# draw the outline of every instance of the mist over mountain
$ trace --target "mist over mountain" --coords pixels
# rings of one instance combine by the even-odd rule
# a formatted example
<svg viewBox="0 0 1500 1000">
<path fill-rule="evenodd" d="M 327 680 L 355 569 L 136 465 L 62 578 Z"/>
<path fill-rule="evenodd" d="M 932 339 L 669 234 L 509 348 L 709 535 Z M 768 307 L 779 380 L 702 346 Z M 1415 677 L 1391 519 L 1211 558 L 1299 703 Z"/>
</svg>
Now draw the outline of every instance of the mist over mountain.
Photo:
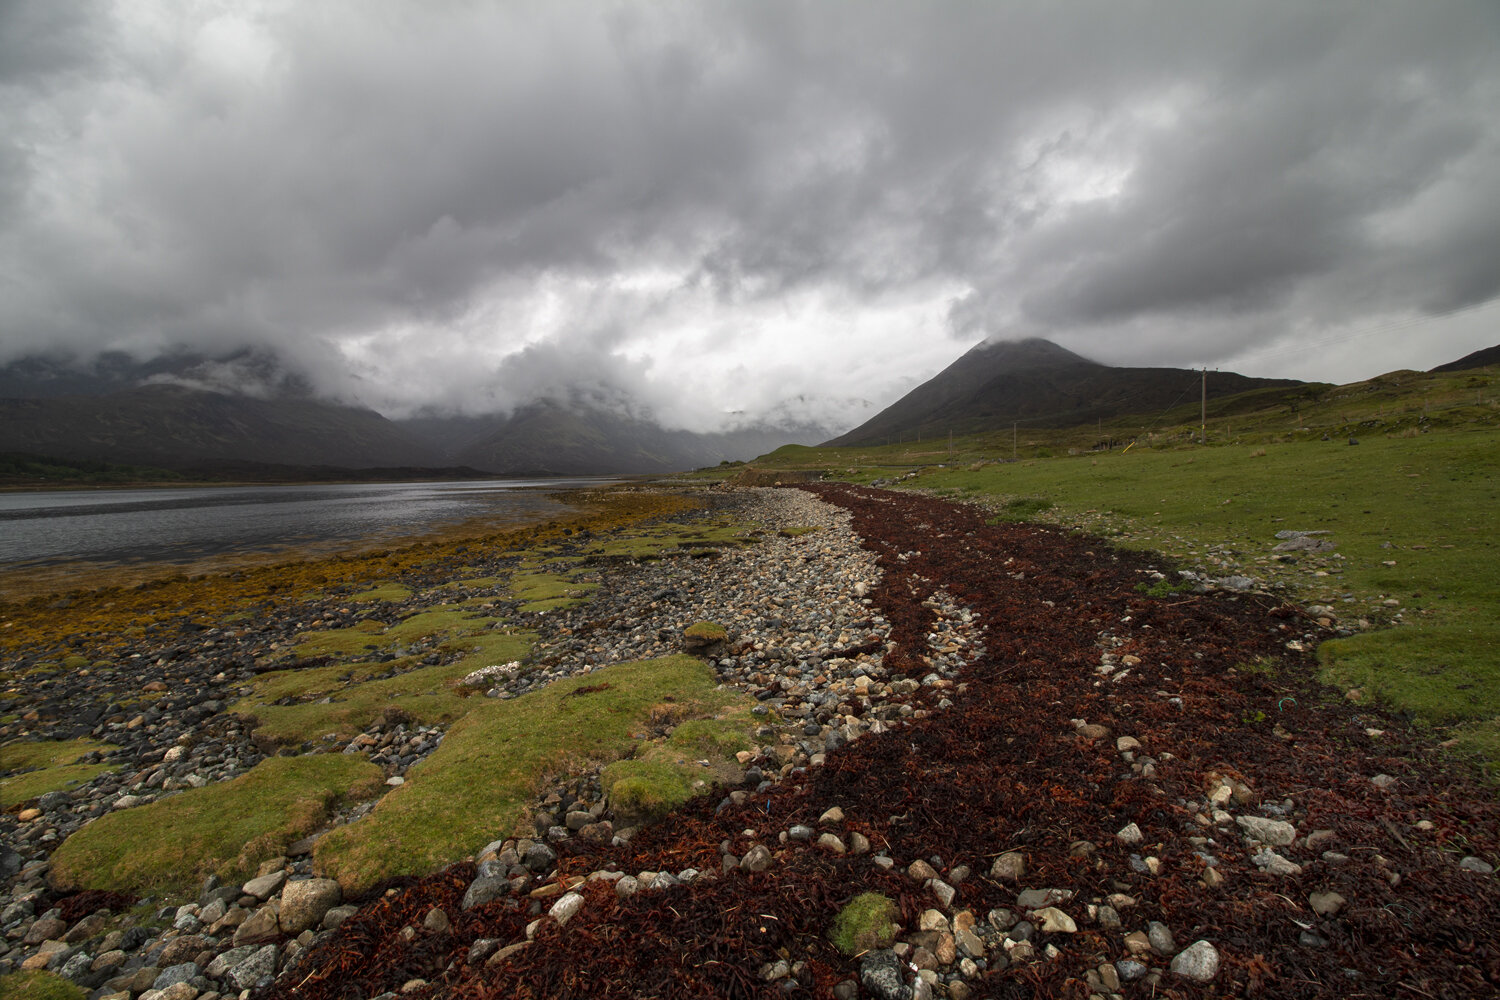
<svg viewBox="0 0 1500 1000">
<path fill-rule="evenodd" d="M 783 413 L 779 422 L 745 422 L 728 431 L 702 433 L 660 426 L 647 407 L 622 392 L 581 391 L 533 400 L 506 412 L 483 414 L 433 414 L 391 420 L 369 408 L 315 397 L 310 381 L 271 351 L 243 350 L 216 357 L 180 352 L 144 360 L 122 354 L 103 355 L 83 363 L 63 355 L 25 357 L 0 368 L 0 450 L 69 459 L 152 465 L 173 469 L 215 468 L 237 463 L 353 469 L 470 467 L 495 474 L 571 475 L 668 472 L 751 458 L 787 443 L 810 444 L 828 436 L 830 428 Z"/>
<path fill-rule="evenodd" d="M 1202 373 L 1186 369 L 1113 367 L 1090 360 L 1043 339 L 1030 338 L 1017 341 L 985 341 L 973 347 L 951 365 L 855 429 L 826 442 L 830 445 L 865 445 L 918 437 L 970 433 L 1007 428 L 1015 421 L 1036 427 L 1065 427 L 1133 413 L 1153 413 L 1201 395 Z M 1212 399 L 1261 387 L 1298 385 L 1294 380 L 1258 379 L 1227 372 L 1208 372 L 1207 393 Z"/>
</svg>

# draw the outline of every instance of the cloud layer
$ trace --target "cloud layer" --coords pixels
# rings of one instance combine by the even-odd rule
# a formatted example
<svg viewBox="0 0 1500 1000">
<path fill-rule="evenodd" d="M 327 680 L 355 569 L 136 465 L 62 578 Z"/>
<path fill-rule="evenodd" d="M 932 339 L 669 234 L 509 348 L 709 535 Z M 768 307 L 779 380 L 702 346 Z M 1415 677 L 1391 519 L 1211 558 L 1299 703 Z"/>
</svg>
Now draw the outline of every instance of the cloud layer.
<svg viewBox="0 0 1500 1000">
<path fill-rule="evenodd" d="M 286 3 L 77 5 L 21 0 L 0 6 L 0 360 L 38 351 L 274 348 L 327 392 L 393 412 L 501 409 L 563 387 L 649 407 L 669 422 L 707 428 L 766 413 L 851 426 L 983 337 L 1042 336 L 1111 363 L 1224 365 L 1254 373 L 1354 379 L 1393 367 L 1426 367 L 1500 340 L 1494 320 L 1500 278 L 1500 9 L 1492 3 L 1259 3 L 1254 5 L 817 3 Z"/>
</svg>

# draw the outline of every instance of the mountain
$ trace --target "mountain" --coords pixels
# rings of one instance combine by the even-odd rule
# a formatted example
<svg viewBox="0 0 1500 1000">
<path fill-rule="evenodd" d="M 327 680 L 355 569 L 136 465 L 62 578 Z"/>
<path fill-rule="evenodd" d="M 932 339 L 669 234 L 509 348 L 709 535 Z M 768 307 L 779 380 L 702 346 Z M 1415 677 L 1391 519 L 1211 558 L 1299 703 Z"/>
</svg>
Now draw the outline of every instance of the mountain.
<svg viewBox="0 0 1500 1000">
<path fill-rule="evenodd" d="M 857 428 L 825 443 L 830 446 L 871 445 L 924 436 L 934 437 L 1003 429 L 1018 421 L 1032 427 L 1068 427 L 1129 414 L 1157 412 L 1201 396 L 1203 373 L 1187 369 L 1110 367 L 1085 358 L 1045 340 L 1033 338 L 1019 341 L 979 343 L 948 367 Z M 1212 399 L 1257 388 L 1300 385 L 1296 381 L 1251 378 L 1228 372 L 1208 372 L 1207 393 Z"/>
<path fill-rule="evenodd" d="M 610 473 L 665 473 L 747 459 L 790 442 L 807 443 L 818 440 L 826 431 L 820 428 L 779 429 L 758 427 L 714 434 L 665 429 L 652 421 L 571 402 L 543 399 L 520 407 L 508 415 L 484 417 L 416 418 L 403 423 L 412 431 L 442 437 L 452 443 L 441 453 L 446 461 L 504 474 L 572 475 Z"/>
<path fill-rule="evenodd" d="M 379 466 L 432 466 L 441 464 L 422 441 L 371 410 L 302 398 L 261 399 L 169 384 L 150 384 L 94 396 L 70 395 L 41 398 L 0 399 L 0 451 L 29 453 L 65 459 L 148 465 L 172 469 L 215 467 L 233 463 L 360 468 Z"/>
<path fill-rule="evenodd" d="M 1497 364 L 1500 364 L 1500 345 L 1479 350 L 1455 361 L 1444 364 L 1430 370 L 1434 373 L 1463 371 Z"/>
</svg>

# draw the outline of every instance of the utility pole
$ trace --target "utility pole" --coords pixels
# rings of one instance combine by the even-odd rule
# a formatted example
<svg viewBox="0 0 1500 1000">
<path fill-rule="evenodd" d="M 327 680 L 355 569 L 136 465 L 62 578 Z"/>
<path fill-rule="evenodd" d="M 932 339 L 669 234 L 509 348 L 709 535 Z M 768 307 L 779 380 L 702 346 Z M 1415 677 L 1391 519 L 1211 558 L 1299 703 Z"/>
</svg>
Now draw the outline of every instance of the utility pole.
<svg viewBox="0 0 1500 1000">
<path fill-rule="evenodd" d="M 1206 378 L 1207 370 L 1205 365 L 1202 374 L 1201 413 L 1201 443 L 1206 445 Z"/>
</svg>

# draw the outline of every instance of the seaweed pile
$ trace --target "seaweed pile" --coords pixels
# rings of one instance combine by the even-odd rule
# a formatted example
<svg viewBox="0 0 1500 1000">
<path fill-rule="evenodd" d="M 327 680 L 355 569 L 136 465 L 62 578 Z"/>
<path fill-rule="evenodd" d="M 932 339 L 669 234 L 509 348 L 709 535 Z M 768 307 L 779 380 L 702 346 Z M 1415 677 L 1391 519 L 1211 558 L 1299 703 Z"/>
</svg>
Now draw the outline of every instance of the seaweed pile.
<svg viewBox="0 0 1500 1000">
<path fill-rule="evenodd" d="M 837 912 L 868 891 L 892 898 L 908 934 L 932 911 L 976 914 L 988 946 L 963 979 L 938 980 L 937 994 L 1004 997 L 1199 996 L 1457 998 L 1500 994 L 1500 880 L 1484 870 L 1500 848 L 1500 810 L 1493 792 L 1444 762 L 1427 735 L 1314 684 L 1309 654 L 1320 628 L 1299 609 L 1253 594 L 1144 595 L 1137 586 L 1166 566 L 1158 559 L 1036 524 L 987 524 L 975 509 L 924 497 L 847 486 L 799 485 L 851 511 L 863 543 L 878 554 L 884 578 L 868 597 L 894 627 L 886 667 L 921 680 L 937 594 L 970 610 L 984 628 L 984 652 L 966 668 L 957 687 L 915 685 L 910 720 L 829 753 L 826 761 L 755 794 L 701 798 L 620 848 L 561 844 L 556 883 L 583 897 L 570 920 L 536 919 L 532 899 L 506 896 L 462 910 L 474 864 L 389 887 L 279 980 L 269 997 L 350 1000 L 396 991 L 415 998 L 908 996 L 929 989 L 900 964 L 908 985 L 857 985 L 871 957 L 842 955 L 827 935 Z M 705 872 L 687 885 L 622 897 L 609 879 L 584 880 L 603 869 Z M 1216 958 L 1206 976 L 1172 972 L 1170 942 L 1207 942 Z M 873 851 L 840 853 L 791 830 L 831 828 L 846 842 L 866 837 Z M 997 932 L 1017 912 L 1039 924 L 1024 942 Z M 1027 913 L 1024 889 L 1057 905 L 1067 920 Z M 732 863 L 758 847 L 771 855 L 762 869 Z"/>
</svg>

